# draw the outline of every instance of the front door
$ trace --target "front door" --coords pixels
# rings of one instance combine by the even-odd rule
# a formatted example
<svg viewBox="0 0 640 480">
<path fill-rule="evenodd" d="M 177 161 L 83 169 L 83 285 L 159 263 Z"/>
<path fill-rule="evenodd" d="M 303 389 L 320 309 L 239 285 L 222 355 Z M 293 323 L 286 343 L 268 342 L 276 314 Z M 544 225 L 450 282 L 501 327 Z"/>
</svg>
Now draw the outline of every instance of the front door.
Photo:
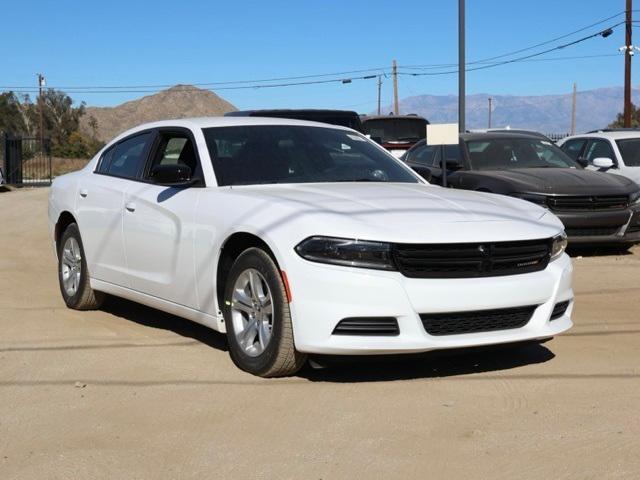
<svg viewBox="0 0 640 480">
<path fill-rule="evenodd" d="M 160 131 L 141 182 L 133 183 L 125 193 L 124 206 L 124 240 L 128 272 L 131 289 L 194 309 L 198 308 L 194 268 L 194 229 L 196 208 L 201 189 L 196 187 L 170 187 L 154 184 L 151 180 L 150 173 L 155 165 L 179 163 L 189 166 L 196 178 L 202 174 L 191 134 L 183 131 Z"/>
</svg>

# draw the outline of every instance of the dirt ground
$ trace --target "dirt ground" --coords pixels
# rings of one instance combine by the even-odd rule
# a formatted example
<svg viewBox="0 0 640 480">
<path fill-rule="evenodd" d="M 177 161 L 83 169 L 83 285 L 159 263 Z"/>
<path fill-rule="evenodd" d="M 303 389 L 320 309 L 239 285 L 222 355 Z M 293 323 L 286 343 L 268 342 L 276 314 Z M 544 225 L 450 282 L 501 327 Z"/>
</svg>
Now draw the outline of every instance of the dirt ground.
<svg viewBox="0 0 640 480">
<path fill-rule="evenodd" d="M 634 254 L 574 257 L 576 304 L 573 331 L 550 342 L 497 351 L 467 351 L 455 356 L 427 355 L 416 358 L 360 362 L 322 370 L 306 369 L 294 378 L 265 380 L 240 372 L 229 359 L 223 336 L 187 321 L 124 301 L 111 301 L 99 312 L 75 312 L 64 307 L 57 286 L 55 262 L 46 227 L 46 188 L 0 193 L 0 479 L 63 479 L 260 478 L 269 479 L 410 478 L 575 479 L 640 478 L 640 247 Z"/>
</svg>

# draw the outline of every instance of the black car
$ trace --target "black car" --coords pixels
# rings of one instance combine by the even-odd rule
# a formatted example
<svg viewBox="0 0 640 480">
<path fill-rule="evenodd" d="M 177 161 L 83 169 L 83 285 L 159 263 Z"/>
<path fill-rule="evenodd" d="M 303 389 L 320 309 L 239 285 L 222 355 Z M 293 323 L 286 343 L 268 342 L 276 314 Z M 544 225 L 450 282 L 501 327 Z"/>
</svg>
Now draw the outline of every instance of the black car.
<svg viewBox="0 0 640 480">
<path fill-rule="evenodd" d="M 640 186 L 626 177 L 598 172 L 585 170 L 551 142 L 529 134 L 500 133 L 475 133 L 460 134 L 460 145 L 440 146 L 428 146 L 424 140 L 413 147 L 401 158 L 410 166 L 433 183 L 442 184 L 442 155 L 444 151 L 447 172 L 446 185 L 455 188 L 509 195 L 530 201 L 549 209 L 562 220 L 571 244 L 615 244 L 627 246 L 640 242 Z"/>
<path fill-rule="evenodd" d="M 358 113 L 354 111 L 342 110 L 320 109 L 264 109 L 260 110 L 250 110 L 227 112 L 224 116 L 262 117 L 283 118 L 313 121 L 348 127 L 357 131 L 362 132 L 362 125 L 360 117 Z"/>
</svg>

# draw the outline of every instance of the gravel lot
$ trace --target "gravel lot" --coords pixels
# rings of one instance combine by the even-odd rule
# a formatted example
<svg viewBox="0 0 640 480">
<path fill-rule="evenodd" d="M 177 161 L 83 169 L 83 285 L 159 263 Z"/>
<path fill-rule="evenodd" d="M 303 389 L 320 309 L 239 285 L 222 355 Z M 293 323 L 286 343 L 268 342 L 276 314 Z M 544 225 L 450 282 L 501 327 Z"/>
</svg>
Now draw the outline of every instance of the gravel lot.
<svg viewBox="0 0 640 480">
<path fill-rule="evenodd" d="M 338 478 L 594 478 L 640 478 L 640 247 L 632 254 L 575 257 L 575 329 L 547 343 L 495 351 L 468 351 L 455 356 L 427 355 L 416 358 L 360 362 L 322 370 L 305 369 L 297 378 L 262 380 L 237 370 L 227 355 L 224 336 L 176 317 L 124 301 L 112 300 L 99 312 L 78 312 L 66 309 L 58 291 L 55 262 L 46 227 L 46 188 L 0 193 L 0 479 L 257 478 L 333 479 Z"/>
</svg>

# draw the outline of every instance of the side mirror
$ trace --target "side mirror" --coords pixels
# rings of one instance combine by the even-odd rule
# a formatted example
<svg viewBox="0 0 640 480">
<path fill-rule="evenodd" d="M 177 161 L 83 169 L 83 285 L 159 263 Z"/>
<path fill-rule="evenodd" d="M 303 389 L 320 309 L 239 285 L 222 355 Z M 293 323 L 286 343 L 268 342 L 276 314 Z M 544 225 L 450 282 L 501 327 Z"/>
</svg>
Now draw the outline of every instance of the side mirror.
<svg viewBox="0 0 640 480">
<path fill-rule="evenodd" d="M 416 165 L 411 165 L 411 167 L 414 171 L 428 182 L 432 182 L 432 173 L 430 169 L 428 167 Z"/>
<path fill-rule="evenodd" d="M 168 186 L 187 186 L 192 184 L 191 175 L 191 168 L 184 164 L 179 163 L 177 164 L 171 164 L 157 165 L 152 168 L 150 175 L 150 179 L 157 184 Z"/>
<path fill-rule="evenodd" d="M 592 162 L 592 165 L 598 168 L 608 169 L 613 167 L 614 165 L 613 161 L 609 158 L 605 157 L 597 157 L 599 158 L 595 158 Z"/>
</svg>

